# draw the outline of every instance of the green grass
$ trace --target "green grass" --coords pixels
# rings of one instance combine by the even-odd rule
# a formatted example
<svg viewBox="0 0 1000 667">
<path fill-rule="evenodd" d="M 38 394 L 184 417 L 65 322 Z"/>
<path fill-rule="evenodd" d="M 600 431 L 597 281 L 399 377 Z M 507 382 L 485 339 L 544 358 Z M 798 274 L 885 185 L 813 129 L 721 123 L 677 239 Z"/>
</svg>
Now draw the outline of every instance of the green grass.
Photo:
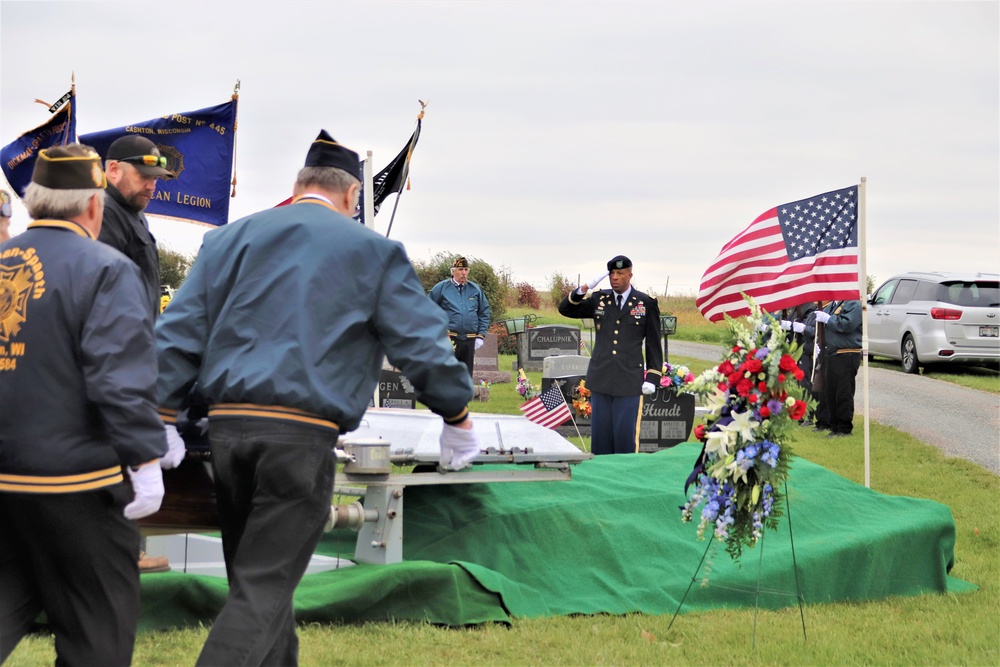
<svg viewBox="0 0 1000 667">
<path fill-rule="evenodd" d="M 1000 478 L 967 461 L 946 458 L 937 450 L 896 429 L 871 424 L 871 487 L 881 493 L 931 499 L 950 507 L 957 527 L 955 576 L 980 586 L 978 592 L 884 599 L 880 601 L 806 605 L 804 641 L 798 607 L 775 611 L 732 610 L 681 614 L 668 632 L 672 615 L 580 616 L 514 620 L 511 626 L 490 624 L 460 629 L 441 628 L 418 622 L 391 622 L 350 625 L 312 625 L 300 627 L 301 664 L 322 666 L 413 665 L 752 665 L 1000 665 Z M 794 446 L 796 454 L 860 484 L 864 482 L 864 451 L 860 416 L 853 437 L 833 440 L 801 428 Z M 193 665 L 208 632 L 204 627 L 139 635 L 134 665 Z M 30 636 L 19 645 L 5 666 L 52 665 L 55 657 L 50 636 Z M 475 411 L 514 413 L 523 401 L 511 384 L 493 384 L 489 403 L 472 404 Z M 697 373 L 710 363 L 676 357 Z M 510 368 L 512 357 L 500 358 L 501 369 Z M 664 480 L 668 484 L 682 484 L 684 480 Z M 541 374 L 528 374 L 537 384 Z M 756 625 L 756 647 L 751 649 Z"/>
</svg>

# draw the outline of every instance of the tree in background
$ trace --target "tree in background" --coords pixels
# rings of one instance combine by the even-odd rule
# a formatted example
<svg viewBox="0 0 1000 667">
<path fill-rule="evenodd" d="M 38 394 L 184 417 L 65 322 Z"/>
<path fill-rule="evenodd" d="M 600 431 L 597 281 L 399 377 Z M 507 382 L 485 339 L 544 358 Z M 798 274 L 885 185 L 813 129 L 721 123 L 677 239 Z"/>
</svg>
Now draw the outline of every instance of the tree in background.
<svg viewBox="0 0 1000 667">
<path fill-rule="evenodd" d="M 510 287 L 508 278 L 497 274 L 491 265 L 484 261 L 467 255 L 470 271 L 469 280 L 479 285 L 489 302 L 492 322 L 501 321 L 505 318 Z M 439 252 L 426 262 L 410 259 L 426 293 L 430 291 L 434 285 L 442 280 L 451 278 L 451 266 L 459 254 L 447 252 Z"/>
<path fill-rule="evenodd" d="M 158 249 L 160 268 L 160 278 L 161 286 L 167 286 L 173 289 L 178 289 L 186 277 L 195 258 L 192 256 L 181 253 L 161 245 Z"/>
<path fill-rule="evenodd" d="M 552 305 L 557 307 L 564 297 L 577 287 L 576 285 L 559 272 L 554 272 L 550 277 L 550 284 L 549 295 Z"/>
</svg>

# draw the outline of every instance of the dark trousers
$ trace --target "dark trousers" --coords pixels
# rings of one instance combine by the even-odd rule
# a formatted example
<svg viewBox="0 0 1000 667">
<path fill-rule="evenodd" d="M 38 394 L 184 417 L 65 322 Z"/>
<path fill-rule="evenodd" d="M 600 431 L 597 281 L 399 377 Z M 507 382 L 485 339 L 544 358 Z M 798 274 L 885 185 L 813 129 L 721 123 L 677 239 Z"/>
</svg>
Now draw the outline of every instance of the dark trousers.
<svg viewBox="0 0 1000 667">
<path fill-rule="evenodd" d="M 466 364 L 470 373 L 470 377 L 473 375 L 475 350 L 475 338 L 470 338 L 462 340 L 452 338 L 455 348 L 455 355 L 458 360 Z"/>
<path fill-rule="evenodd" d="M 591 418 L 591 450 L 594 455 L 633 453 L 638 452 L 637 428 L 642 395 L 630 396 L 615 396 L 592 391 L 591 398 L 592 413 Z"/>
<path fill-rule="evenodd" d="M 0 664 L 6 659 L 43 610 L 46 614 L 49 626 L 55 637 L 56 665 L 97 665 L 120 666 L 131 664 L 140 606 L 140 588 L 137 558 L 140 537 L 136 523 L 124 518 L 123 511 L 132 493 L 124 483 L 109 488 L 70 494 L 26 494 L 0 493 Z"/>
<path fill-rule="evenodd" d="M 334 468 L 333 450 L 338 433 L 282 422 L 253 419 L 227 419 L 211 421 L 209 434 L 229 594 L 198 659 L 197 665 L 298 665 L 298 648 L 292 595 L 303 576 L 329 516 L 333 490 Z"/>
<path fill-rule="evenodd" d="M 861 363 L 861 354 L 856 352 L 840 354 L 826 353 L 823 364 L 824 376 L 824 387 L 817 410 L 817 424 L 829 428 L 832 433 L 853 433 L 854 400 L 856 385 L 856 376 Z"/>
</svg>

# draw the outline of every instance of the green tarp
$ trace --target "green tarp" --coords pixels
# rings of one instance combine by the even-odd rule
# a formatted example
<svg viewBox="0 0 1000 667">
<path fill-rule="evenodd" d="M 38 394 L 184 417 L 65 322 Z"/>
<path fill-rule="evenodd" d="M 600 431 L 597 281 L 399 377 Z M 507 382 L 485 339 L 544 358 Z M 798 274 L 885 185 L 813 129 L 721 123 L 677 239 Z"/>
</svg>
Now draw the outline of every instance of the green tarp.
<svg viewBox="0 0 1000 667">
<path fill-rule="evenodd" d="M 687 443 L 656 454 L 601 456 L 574 466 L 572 481 L 414 486 L 404 490 L 404 562 L 385 566 L 361 565 L 305 576 L 295 595 L 299 621 L 423 620 L 449 625 L 571 614 L 673 614 L 688 589 L 709 543 L 696 538 L 696 524 L 680 522 L 684 483 L 701 445 Z M 840 477 L 815 464 L 796 457 L 788 483 L 792 533 L 799 588 L 806 604 L 971 589 L 975 587 L 948 575 L 954 560 L 955 527 L 949 508 L 933 501 L 882 495 Z M 684 604 L 682 612 L 729 606 L 783 607 L 797 604 L 788 516 L 776 531 L 766 531 L 763 541 L 734 564 L 721 545 L 712 548 Z M 227 593 L 224 579 L 173 573 L 143 576 L 142 629 L 154 629 L 212 621 Z M 324 538 L 316 553 L 352 558 L 357 533 L 338 531 Z"/>
</svg>

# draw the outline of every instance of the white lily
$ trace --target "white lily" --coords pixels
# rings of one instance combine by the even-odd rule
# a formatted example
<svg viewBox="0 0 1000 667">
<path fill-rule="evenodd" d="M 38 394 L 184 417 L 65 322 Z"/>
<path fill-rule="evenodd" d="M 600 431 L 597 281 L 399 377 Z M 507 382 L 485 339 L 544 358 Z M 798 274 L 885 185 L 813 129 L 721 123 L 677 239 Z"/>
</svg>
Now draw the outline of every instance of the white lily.
<svg viewBox="0 0 1000 667">
<path fill-rule="evenodd" d="M 742 438 L 744 442 L 751 442 L 755 440 L 754 431 L 761 423 L 752 418 L 752 413 L 748 411 L 747 412 L 735 413 L 732 414 L 733 421 L 725 426 L 721 427 L 739 434 Z"/>
</svg>

